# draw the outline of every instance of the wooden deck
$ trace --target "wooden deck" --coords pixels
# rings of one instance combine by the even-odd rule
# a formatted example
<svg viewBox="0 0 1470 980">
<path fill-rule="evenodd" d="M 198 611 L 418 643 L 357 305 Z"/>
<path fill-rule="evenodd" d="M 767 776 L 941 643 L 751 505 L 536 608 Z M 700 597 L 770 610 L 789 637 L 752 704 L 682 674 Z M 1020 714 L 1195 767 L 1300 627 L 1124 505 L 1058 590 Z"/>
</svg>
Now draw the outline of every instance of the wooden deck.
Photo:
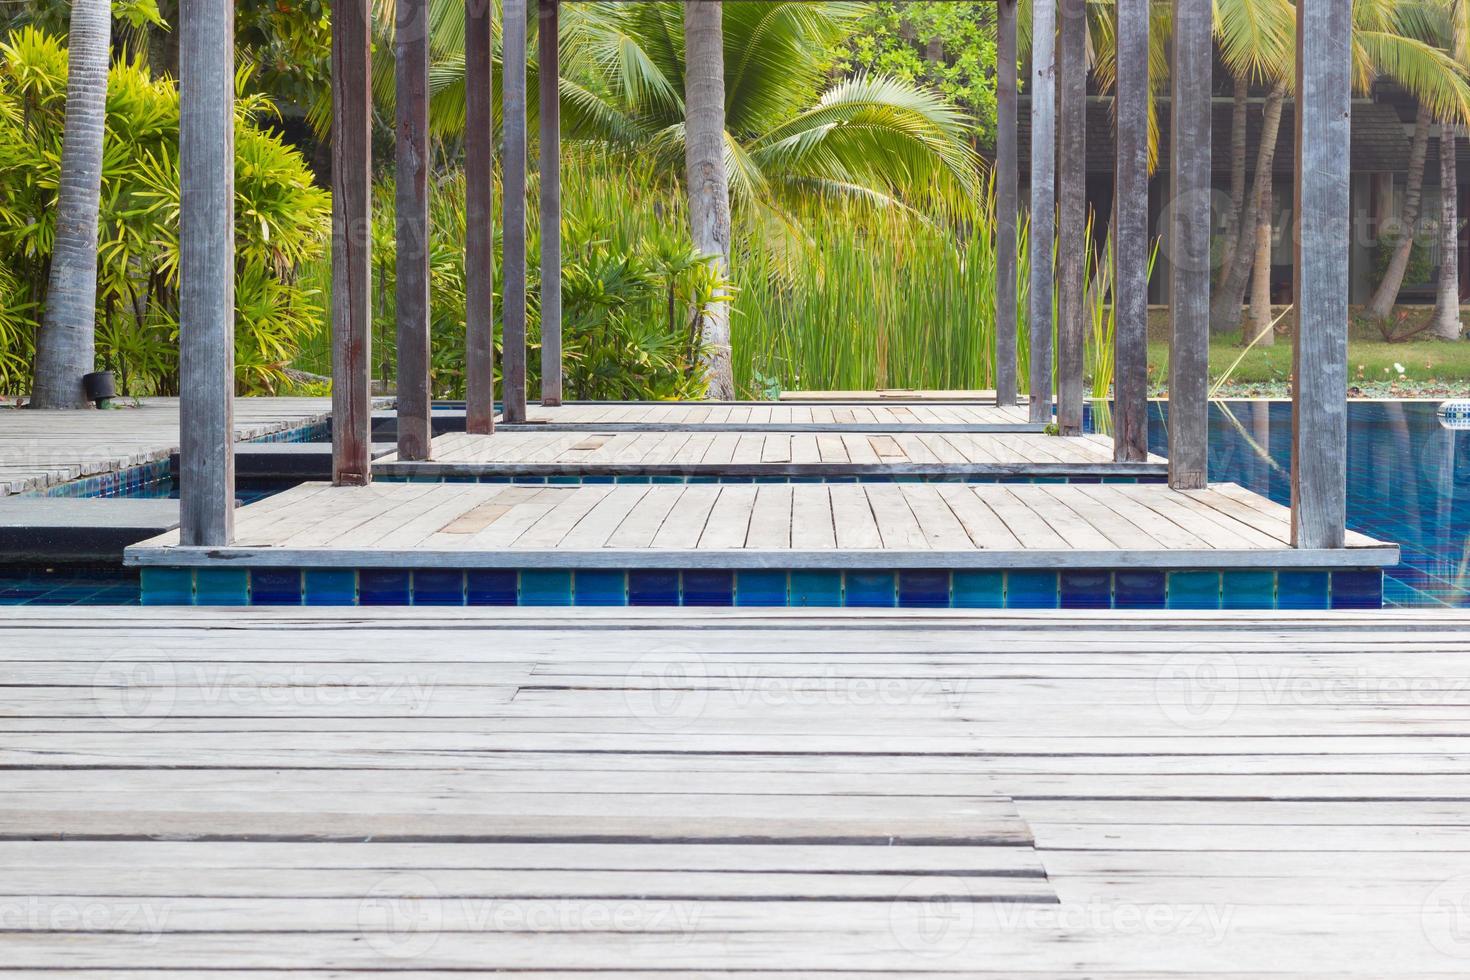
<svg viewBox="0 0 1470 980">
<path fill-rule="evenodd" d="M 526 424 L 502 426 L 511 432 L 527 427 L 595 427 L 612 431 L 630 431 L 690 429 L 710 431 L 757 430 L 761 429 L 819 432 L 853 430 L 872 432 L 1040 432 L 1045 426 L 1030 422 L 1026 408 L 967 402 L 930 404 L 918 401 L 879 404 L 874 401 L 857 401 L 846 404 L 647 402 L 621 403 L 569 403 L 559 407 L 529 406 Z"/>
<path fill-rule="evenodd" d="M 729 484 L 532 486 L 385 482 L 358 488 L 308 483 L 238 510 L 234 546 L 181 548 L 176 531 L 142 542 L 126 552 L 130 564 L 336 567 L 1011 568 L 1363 567 L 1397 562 L 1398 548 L 1351 532 L 1344 550 L 1291 549 L 1287 509 L 1229 483 L 1187 493 L 1159 484 Z"/>
<path fill-rule="evenodd" d="M 178 398 L 146 398 L 137 407 L 98 411 L 41 411 L 26 409 L 0 409 L 0 496 L 38 490 L 82 477 L 107 473 L 150 462 L 167 459 L 179 446 Z M 242 398 L 235 400 L 236 439 L 245 440 L 326 420 L 330 411 L 330 398 Z"/>
<path fill-rule="evenodd" d="M 1101 435 L 1063 439 L 1039 433 L 994 433 L 905 431 L 896 433 L 755 431 L 708 432 L 687 430 L 636 432 L 539 431 L 533 430 L 481 435 L 450 433 L 433 440 L 433 461 L 405 463 L 393 453 L 374 463 L 375 475 L 399 477 L 530 475 L 623 475 L 636 474 L 837 476 L 881 474 L 991 476 L 1166 476 L 1167 461 L 1155 455 L 1146 463 L 1114 463 L 1112 440 Z"/>
<path fill-rule="evenodd" d="M 111 610 L 11 610 L 0 624 L 5 710 L 0 715 L 0 962 L 7 977 L 461 977 L 471 972 L 540 980 L 965 976 L 969 978 L 1464 977 L 1469 950 L 1462 917 L 1470 887 L 1465 721 L 1470 617 L 1396 612 L 1324 616 L 1187 614 L 876 615 L 446 612 Z"/>
</svg>

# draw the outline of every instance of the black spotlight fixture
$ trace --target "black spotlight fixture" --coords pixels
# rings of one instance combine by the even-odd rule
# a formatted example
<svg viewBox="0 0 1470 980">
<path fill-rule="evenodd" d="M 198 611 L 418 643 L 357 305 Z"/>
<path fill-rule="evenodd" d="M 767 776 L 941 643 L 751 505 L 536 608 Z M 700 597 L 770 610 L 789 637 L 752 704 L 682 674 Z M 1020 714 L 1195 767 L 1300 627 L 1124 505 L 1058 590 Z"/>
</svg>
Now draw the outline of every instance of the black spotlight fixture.
<svg viewBox="0 0 1470 980">
<path fill-rule="evenodd" d="M 117 396 L 117 392 L 115 380 L 113 373 L 109 371 L 100 371 L 84 375 L 82 381 L 86 398 L 99 408 L 105 408 L 107 402 Z"/>
</svg>

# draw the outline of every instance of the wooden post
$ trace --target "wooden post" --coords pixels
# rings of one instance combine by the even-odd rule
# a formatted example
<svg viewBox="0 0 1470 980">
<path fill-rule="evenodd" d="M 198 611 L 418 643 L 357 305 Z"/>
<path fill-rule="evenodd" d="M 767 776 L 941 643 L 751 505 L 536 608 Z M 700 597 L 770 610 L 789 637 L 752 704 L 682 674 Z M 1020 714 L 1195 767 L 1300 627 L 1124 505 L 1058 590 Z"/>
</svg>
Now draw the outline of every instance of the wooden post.
<svg viewBox="0 0 1470 980">
<path fill-rule="evenodd" d="M 539 158 L 541 274 L 541 405 L 560 405 L 562 401 L 562 310 L 561 199 L 559 81 L 559 0 L 539 0 L 538 55 Z"/>
<path fill-rule="evenodd" d="M 504 158 L 502 163 L 504 302 L 502 385 L 503 418 L 506 423 L 524 422 L 526 418 L 526 308 L 527 266 L 526 220 L 527 107 L 526 68 L 527 0 L 503 0 L 503 126 Z"/>
<path fill-rule="evenodd" d="M 466 429 L 468 433 L 489 434 L 494 432 L 494 202 L 493 197 L 494 161 L 492 73 L 493 0 L 465 0 L 465 30 L 466 126 L 465 136 L 466 266 Z"/>
<path fill-rule="evenodd" d="M 1169 369 L 1169 485 L 1177 489 L 1199 489 L 1207 484 L 1209 310 L 1211 283 L 1211 226 L 1212 0 L 1176 0 L 1173 25 L 1170 194 L 1167 240 L 1169 250 L 1171 327 Z"/>
<path fill-rule="evenodd" d="M 1018 184 L 1017 141 L 1017 53 L 1016 0 L 997 0 L 997 126 L 995 172 L 996 229 L 995 252 L 996 279 L 995 290 L 995 345 L 996 367 L 995 380 L 997 405 L 1012 406 L 1017 403 L 1017 262 L 1016 233 Z"/>
<path fill-rule="evenodd" d="M 1057 422 L 1060 435 L 1077 436 L 1083 433 L 1083 383 L 1086 303 L 1085 298 L 1086 212 L 1085 187 L 1086 65 L 1086 0 L 1060 0 L 1059 50 L 1057 60 L 1058 145 L 1057 180 L 1058 216 L 1057 239 L 1058 288 L 1057 365 Z"/>
<path fill-rule="evenodd" d="M 1029 419 L 1033 422 L 1050 423 L 1052 419 L 1053 248 L 1055 229 L 1055 103 L 1056 70 L 1055 59 L 1055 0 L 1041 0 L 1033 5 L 1033 22 L 1031 85 L 1031 135 L 1029 311 L 1030 369 Z"/>
<path fill-rule="evenodd" d="M 1345 545 L 1346 489 L 1346 419 L 1349 215 L 1350 61 L 1351 7 L 1349 0 L 1311 0 L 1297 3 L 1297 39 L 1294 197 L 1298 222 L 1294 246 L 1295 304 L 1292 464 L 1292 542 L 1298 548 L 1338 548 Z"/>
<path fill-rule="evenodd" d="M 185 545 L 216 546 L 232 543 L 235 488 L 233 440 L 234 331 L 234 9 L 232 0 L 182 0 L 180 7 L 179 119 L 180 229 L 179 311 L 180 343 L 180 543 Z"/>
<path fill-rule="evenodd" d="M 371 322 L 370 248 L 371 240 L 371 112 L 370 15 L 367 0 L 339 0 L 332 7 L 332 84 L 333 90 L 332 163 L 333 224 L 332 263 L 333 401 L 333 482 L 338 485 L 364 485 L 370 482 L 371 440 L 370 354 Z"/>
<path fill-rule="evenodd" d="M 1147 304 L 1149 239 L 1148 224 L 1148 68 L 1150 10 L 1148 0 L 1118 0 L 1115 10 L 1116 62 L 1115 100 L 1116 152 L 1113 230 L 1114 252 L 1113 308 L 1115 317 L 1113 426 L 1115 461 L 1138 462 L 1147 460 L 1148 433 L 1147 406 Z"/>
<path fill-rule="evenodd" d="M 429 380 L 430 348 L 429 309 L 428 128 L 428 0 L 397 0 L 394 43 L 396 82 L 396 172 L 395 195 L 396 244 L 397 450 L 403 460 L 429 460 L 432 440 Z"/>
</svg>

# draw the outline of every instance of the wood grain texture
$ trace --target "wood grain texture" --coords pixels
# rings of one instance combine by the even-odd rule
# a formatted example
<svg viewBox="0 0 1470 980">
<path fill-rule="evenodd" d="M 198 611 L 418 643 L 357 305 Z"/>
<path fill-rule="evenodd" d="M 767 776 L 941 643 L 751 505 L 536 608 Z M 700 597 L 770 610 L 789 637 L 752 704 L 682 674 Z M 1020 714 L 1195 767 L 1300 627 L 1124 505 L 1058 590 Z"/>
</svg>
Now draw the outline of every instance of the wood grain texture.
<svg viewBox="0 0 1470 980">
<path fill-rule="evenodd" d="M 559 0 L 538 0 L 539 178 L 541 289 L 540 313 L 541 367 L 541 404 L 561 405 L 563 382 L 562 351 L 562 280 L 560 122 Z"/>
<path fill-rule="evenodd" d="M 1032 24 L 1030 90 L 1031 112 L 1029 249 L 1032 255 L 1050 256 L 1055 244 L 1056 200 L 1056 58 L 1056 5 L 1048 1 L 1032 6 Z M 1035 260 L 1029 264 L 1029 420 L 1045 426 L 1052 423 L 1053 361 L 1053 262 Z"/>
<path fill-rule="evenodd" d="M 428 0 L 398 0 L 395 6 L 394 58 L 395 72 L 395 290 L 397 430 L 398 455 L 407 459 L 429 459 L 432 436 L 430 390 L 428 158 L 429 48 Z"/>
<path fill-rule="evenodd" d="M 234 8 L 228 0 L 186 0 L 180 5 L 179 228 L 179 450 L 179 515 L 181 539 L 193 545 L 225 545 L 232 539 L 235 495 L 234 442 L 234 72 Z M 91 418 L 82 423 L 92 431 Z"/>
<path fill-rule="evenodd" d="M 527 32 L 528 0 L 505 0 L 502 6 L 503 25 L 502 38 L 503 147 L 502 174 L 503 221 L 502 244 L 504 271 L 503 281 L 502 396 L 504 422 L 522 422 L 526 419 L 527 297 L 527 238 L 526 215 L 527 181 Z"/>
<path fill-rule="evenodd" d="M 1057 63 L 1057 289 L 1056 370 L 1057 404 L 1056 422 L 1061 436 L 1076 436 L 1082 434 L 1084 353 L 1087 311 L 1086 306 L 1086 205 L 1087 25 L 1085 0 L 1058 0 L 1060 24 Z"/>
<path fill-rule="evenodd" d="M 1207 484 L 1209 308 L 1212 276 L 1211 255 L 1211 133 L 1213 57 L 1213 8 L 1209 0 L 1177 0 L 1173 21 L 1170 195 L 1168 234 L 1171 323 L 1169 370 L 1170 415 L 1169 436 L 1170 484 L 1179 489 L 1199 489 Z"/>
<path fill-rule="evenodd" d="M 1017 239 L 1018 187 L 1017 134 L 1017 43 L 1016 0 L 997 0 L 996 81 L 997 124 L 995 154 L 995 314 L 996 404 L 1011 407 L 1017 403 L 1017 282 L 1018 268 Z"/>
<path fill-rule="evenodd" d="M 101 648 L 73 610 L 19 607 L 0 624 L 0 654 L 12 683 L 0 693 L 0 869 L 12 913 L 0 938 L 7 973 L 139 980 L 150 975 L 447 978 L 470 968 L 523 978 L 646 980 L 812 976 L 1109 978 L 1369 975 L 1402 980 L 1463 975 L 1453 897 L 1470 868 L 1461 785 L 1470 738 L 1450 730 L 1464 711 L 1466 613 L 1170 613 L 673 610 L 88 610 L 87 625 L 118 641 Z"/>
<path fill-rule="evenodd" d="M 1295 116 L 1295 198 L 1298 203 L 1298 232 L 1294 241 L 1295 321 L 1293 356 L 1292 539 L 1300 547 L 1338 547 L 1343 541 L 1346 520 L 1348 260 L 1349 236 L 1350 48 L 1352 6 L 1344 0 L 1324 0 L 1297 6 L 1297 110 Z"/>
<path fill-rule="evenodd" d="M 495 276 L 494 217 L 493 21 L 495 5 L 487 0 L 465 0 L 465 88 L 466 123 L 465 132 L 466 262 L 466 428 L 469 433 L 486 434 L 494 432 L 494 282 Z"/>
<path fill-rule="evenodd" d="M 341 486 L 363 485 L 371 480 L 371 327 L 372 323 L 371 262 L 371 26 L 367 0 L 344 0 L 332 7 L 332 190 L 333 212 L 332 265 L 333 480 Z"/>
<path fill-rule="evenodd" d="M 1149 58 L 1150 5 L 1147 0 L 1119 0 L 1115 8 L 1115 29 L 1117 46 L 1114 115 L 1116 152 L 1113 225 L 1114 261 L 1113 303 L 1114 319 L 1114 395 L 1113 402 L 1114 458 L 1120 462 L 1145 460 L 1148 456 L 1148 400 L 1147 325 L 1150 239 L 1148 206 Z"/>
</svg>

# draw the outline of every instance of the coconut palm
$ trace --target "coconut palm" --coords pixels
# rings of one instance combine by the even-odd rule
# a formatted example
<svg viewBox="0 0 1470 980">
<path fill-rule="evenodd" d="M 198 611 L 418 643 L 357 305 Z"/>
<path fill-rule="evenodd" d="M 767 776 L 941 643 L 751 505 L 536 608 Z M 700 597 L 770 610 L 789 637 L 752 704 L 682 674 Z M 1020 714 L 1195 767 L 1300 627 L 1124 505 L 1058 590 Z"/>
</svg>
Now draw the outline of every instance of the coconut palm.
<svg viewBox="0 0 1470 980">
<path fill-rule="evenodd" d="M 61 409 L 87 407 L 81 379 L 94 368 L 97 271 L 97 242 L 111 23 L 109 0 L 74 0 L 70 15 L 67 95 L 52 257 L 42 326 L 37 336 L 31 407 Z"/>
</svg>

